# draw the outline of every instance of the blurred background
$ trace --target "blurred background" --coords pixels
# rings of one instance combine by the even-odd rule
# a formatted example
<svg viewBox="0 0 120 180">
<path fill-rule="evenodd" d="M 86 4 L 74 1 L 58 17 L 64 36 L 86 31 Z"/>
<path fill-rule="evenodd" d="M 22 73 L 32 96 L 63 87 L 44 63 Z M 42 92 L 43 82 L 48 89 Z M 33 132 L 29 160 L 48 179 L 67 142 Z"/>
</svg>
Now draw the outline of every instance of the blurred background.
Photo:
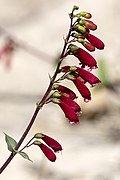
<svg viewBox="0 0 120 180">
<path fill-rule="evenodd" d="M 98 25 L 98 29 L 94 34 L 103 40 L 106 46 L 104 51 L 97 51 L 93 53 L 99 64 L 99 69 L 94 72 L 101 78 L 103 82 L 101 86 L 92 90 L 92 101 L 86 104 L 80 97 L 77 102 L 82 106 L 83 112 L 80 125 L 75 126 L 68 123 L 59 107 L 52 105 L 45 106 L 38 116 L 35 124 L 24 143 L 37 132 L 42 132 L 51 136 L 58 140 L 63 145 L 63 152 L 56 155 L 58 160 L 54 163 L 49 162 L 42 154 L 42 152 L 36 147 L 31 147 L 26 150 L 33 162 L 33 163 L 26 161 L 19 156 L 16 156 L 0 177 L 1 180 L 28 180 L 115 180 L 120 180 L 120 100 L 120 63 L 119 59 L 120 55 L 119 47 L 120 47 L 119 35 L 120 21 L 120 2 L 117 0 L 102 1 L 96 0 L 39 0 L 0 0 L 0 47 L 2 47 L 5 35 L 2 31 L 2 28 L 17 38 L 36 49 L 40 52 L 41 57 L 37 58 L 24 49 L 20 48 L 16 51 L 12 59 L 10 68 L 6 68 L 3 59 L 0 60 L 0 147 L 0 164 L 2 165 L 9 155 L 4 139 L 4 132 L 18 140 L 29 121 L 36 106 L 36 103 L 47 88 L 49 81 L 48 73 L 52 74 L 55 67 L 55 60 L 62 48 L 63 44 L 63 36 L 67 34 L 69 22 L 68 14 L 74 4 L 80 6 L 80 10 L 90 12 L 93 16 L 92 20 Z M 71 84 L 68 84 L 73 88 Z"/>
</svg>

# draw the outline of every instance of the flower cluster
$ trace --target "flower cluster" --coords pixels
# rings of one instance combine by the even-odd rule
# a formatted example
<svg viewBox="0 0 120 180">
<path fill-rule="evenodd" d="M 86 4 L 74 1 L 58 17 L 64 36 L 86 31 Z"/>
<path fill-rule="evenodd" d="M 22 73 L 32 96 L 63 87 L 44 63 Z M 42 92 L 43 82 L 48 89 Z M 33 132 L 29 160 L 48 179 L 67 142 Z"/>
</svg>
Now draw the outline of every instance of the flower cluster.
<svg viewBox="0 0 120 180">
<path fill-rule="evenodd" d="M 93 31 L 97 29 L 97 25 L 93 22 L 89 20 L 92 16 L 90 13 L 86 12 L 81 12 L 77 14 L 70 14 L 70 17 L 72 20 L 75 19 L 71 26 L 71 31 L 70 38 L 72 38 L 73 39 L 66 43 L 68 45 L 66 54 L 69 55 L 74 55 L 79 61 L 79 65 L 77 66 L 66 66 L 60 67 L 59 72 L 59 73 L 63 73 L 62 77 L 56 82 L 60 82 L 65 79 L 72 81 L 84 99 L 85 102 L 89 102 L 91 99 L 91 93 L 89 89 L 86 85 L 86 83 L 89 83 L 92 87 L 101 82 L 98 77 L 91 73 L 92 69 L 96 69 L 97 67 L 97 63 L 94 57 L 86 51 L 75 44 L 74 45 L 75 42 L 80 43 L 89 51 L 95 51 L 96 48 L 101 50 L 104 49 L 104 44 L 100 39 L 93 35 L 92 35 L 90 31 Z M 81 112 L 81 107 L 74 101 L 77 97 L 75 93 L 70 89 L 62 85 L 57 83 L 56 85 L 54 82 L 53 88 L 54 92 L 52 96 L 52 102 L 58 104 L 63 111 L 65 115 L 68 119 L 71 124 L 78 124 L 79 122 L 79 116 Z M 78 9 L 75 5 L 76 10 Z"/>
<path fill-rule="evenodd" d="M 44 154 L 50 161 L 54 162 L 56 160 L 56 156 L 55 153 L 61 151 L 62 151 L 62 147 L 59 142 L 58 142 L 54 139 L 42 133 L 38 133 L 36 134 L 35 134 L 34 138 L 43 140 L 47 145 L 47 146 L 43 143 L 41 141 L 35 140 L 33 144 L 36 145 L 38 145 Z"/>
</svg>

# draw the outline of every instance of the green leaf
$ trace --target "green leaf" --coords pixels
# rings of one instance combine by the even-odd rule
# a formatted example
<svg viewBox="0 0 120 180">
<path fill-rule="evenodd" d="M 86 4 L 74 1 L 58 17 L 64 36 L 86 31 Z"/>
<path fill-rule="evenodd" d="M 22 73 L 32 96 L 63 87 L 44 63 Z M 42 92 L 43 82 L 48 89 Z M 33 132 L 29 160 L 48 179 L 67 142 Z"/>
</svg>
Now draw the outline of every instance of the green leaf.
<svg viewBox="0 0 120 180">
<path fill-rule="evenodd" d="M 15 146 L 16 148 L 17 143 L 13 138 L 4 133 L 5 135 L 5 140 L 7 144 L 8 150 L 12 152 L 16 151 L 15 150 Z"/>
<path fill-rule="evenodd" d="M 29 157 L 25 152 L 18 152 L 23 158 L 32 162 L 32 161 Z"/>
</svg>

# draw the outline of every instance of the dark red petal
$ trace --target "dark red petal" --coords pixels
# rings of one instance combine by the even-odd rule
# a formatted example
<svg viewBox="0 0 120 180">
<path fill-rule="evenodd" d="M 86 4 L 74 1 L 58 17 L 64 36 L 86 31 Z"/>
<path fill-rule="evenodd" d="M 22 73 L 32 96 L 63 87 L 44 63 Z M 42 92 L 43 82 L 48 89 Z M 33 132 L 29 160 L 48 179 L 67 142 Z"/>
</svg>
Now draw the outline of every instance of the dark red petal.
<svg viewBox="0 0 120 180">
<path fill-rule="evenodd" d="M 70 106 L 61 100 L 60 101 L 59 105 L 65 114 L 66 118 L 68 118 L 70 123 L 73 124 L 79 124 L 79 120 L 76 113 L 75 112 Z"/>
<path fill-rule="evenodd" d="M 79 105 L 71 99 L 65 96 L 66 95 L 61 95 L 61 100 L 70 106 L 75 112 L 79 112 L 80 114 L 81 110 L 81 109 Z"/>
<path fill-rule="evenodd" d="M 78 90 L 84 99 L 85 102 L 89 102 L 87 101 L 91 100 L 91 94 L 88 88 L 87 88 L 83 82 L 80 82 L 82 81 L 78 78 L 80 77 L 78 77 L 73 80 L 73 81 Z"/>
<path fill-rule="evenodd" d="M 81 77 L 86 81 L 88 82 L 92 85 L 93 85 L 97 84 L 101 82 L 97 77 L 88 71 L 82 68 L 77 67 L 78 72 Z"/>
<path fill-rule="evenodd" d="M 66 73 L 69 72 L 70 68 L 70 66 L 65 66 L 63 67 L 62 67 L 61 71 Z"/>
<path fill-rule="evenodd" d="M 69 95 L 69 98 L 73 99 L 77 98 L 76 94 L 70 89 L 64 86 L 60 85 L 59 84 L 58 90 L 61 92 L 65 93 Z"/>
<path fill-rule="evenodd" d="M 56 156 L 52 150 L 42 143 L 39 145 L 39 146 L 42 151 L 49 160 L 53 162 L 56 160 Z"/>
<path fill-rule="evenodd" d="M 80 48 L 75 52 L 75 54 L 74 55 L 78 58 L 83 66 L 85 65 L 90 67 L 91 69 L 96 68 L 97 68 L 97 63 L 93 56 L 92 56 L 87 52 L 84 50 Z"/>
<path fill-rule="evenodd" d="M 56 152 L 57 152 L 62 150 L 62 147 L 59 142 L 58 142 L 54 139 L 44 134 L 40 134 L 44 137 L 40 138 L 49 146 Z"/>
<path fill-rule="evenodd" d="M 87 40 L 91 43 L 97 48 L 102 50 L 102 48 L 103 50 L 105 45 L 104 44 L 100 39 L 93 35 L 88 33 L 86 36 Z"/>
</svg>

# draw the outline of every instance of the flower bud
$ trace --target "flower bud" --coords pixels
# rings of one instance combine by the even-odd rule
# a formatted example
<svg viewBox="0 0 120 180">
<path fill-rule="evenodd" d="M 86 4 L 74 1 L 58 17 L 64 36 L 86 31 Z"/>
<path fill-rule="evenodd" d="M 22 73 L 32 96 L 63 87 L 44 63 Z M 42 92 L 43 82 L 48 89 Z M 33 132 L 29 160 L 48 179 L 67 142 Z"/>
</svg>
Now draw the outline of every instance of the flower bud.
<svg viewBox="0 0 120 180">
<path fill-rule="evenodd" d="M 73 7 L 73 11 L 76 10 L 80 9 L 79 8 L 79 6 L 74 5 Z"/>
<path fill-rule="evenodd" d="M 83 25 L 87 28 L 91 30 L 96 30 L 97 29 L 97 25 L 92 22 L 93 21 L 87 20 L 82 20 L 82 18 L 79 22 L 79 24 L 83 26 Z"/>
<path fill-rule="evenodd" d="M 79 24 L 77 24 L 74 28 L 75 30 L 81 33 L 86 33 L 86 28 L 82 26 Z"/>
<path fill-rule="evenodd" d="M 88 19 L 89 19 L 93 16 L 89 13 L 87 12 L 81 12 L 75 16 L 78 18 L 83 17 L 84 17 Z"/>
</svg>

